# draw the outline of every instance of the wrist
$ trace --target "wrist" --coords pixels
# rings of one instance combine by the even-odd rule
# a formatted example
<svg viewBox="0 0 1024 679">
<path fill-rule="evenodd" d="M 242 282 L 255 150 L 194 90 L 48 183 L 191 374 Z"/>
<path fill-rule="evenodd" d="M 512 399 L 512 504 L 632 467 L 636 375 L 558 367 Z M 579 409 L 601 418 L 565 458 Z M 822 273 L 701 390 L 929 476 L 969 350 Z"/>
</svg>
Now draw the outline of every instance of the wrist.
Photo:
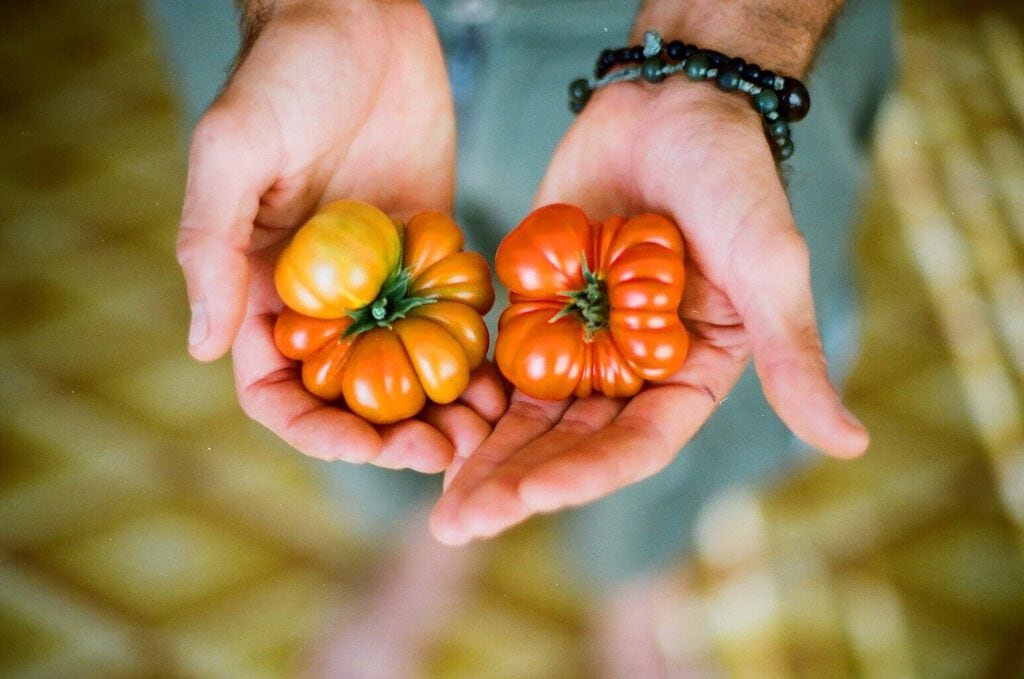
<svg viewBox="0 0 1024 679">
<path fill-rule="evenodd" d="M 646 30 L 656 30 L 667 39 L 678 38 L 710 49 L 758 63 L 777 72 L 802 78 L 810 68 L 817 47 L 828 26 L 843 4 L 841 0 L 744 0 L 726 3 L 703 1 L 681 3 L 675 0 L 647 0 L 640 9 L 634 24 L 632 38 L 639 41 Z"/>
<path fill-rule="evenodd" d="M 794 77 L 781 75 L 738 57 L 733 57 L 676 39 L 666 42 L 656 30 L 647 30 L 640 45 L 604 50 L 598 58 L 593 79 L 580 78 L 569 84 L 569 108 L 574 112 L 581 113 L 595 90 L 621 82 L 643 82 L 658 84 L 670 77 L 682 77 L 693 82 L 712 82 L 721 93 L 735 93 L 748 96 L 753 109 L 761 116 L 763 128 L 770 141 L 773 154 L 779 160 L 787 160 L 794 153 L 790 134 L 790 123 L 801 121 L 810 109 L 809 94 L 803 84 Z"/>
</svg>

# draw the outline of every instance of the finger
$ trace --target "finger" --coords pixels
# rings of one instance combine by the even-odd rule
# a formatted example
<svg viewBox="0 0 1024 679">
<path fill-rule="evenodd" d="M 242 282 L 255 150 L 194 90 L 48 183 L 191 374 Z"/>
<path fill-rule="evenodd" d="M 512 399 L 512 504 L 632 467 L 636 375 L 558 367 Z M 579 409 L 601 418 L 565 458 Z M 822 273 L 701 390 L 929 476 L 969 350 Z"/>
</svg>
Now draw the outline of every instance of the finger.
<svg viewBox="0 0 1024 679">
<path fill-rule="evenodd" d="M 256 139 L 241 118 L 225 107 L 214 107 L 200 122 L 193 137 L 185 197 L 177 246 L 178 259 L 183 269 L 192 316 L 189 332 L 189 350 L 196 359 L 212 360 L 221 356 L 230 348 L 244 316 L 248 275 L 247 258 L 254 220 L 259 209 L 260 195 L 273 182 L 274 158 L 265 139 Z"/>
<path fill-rule="evenodd" d="M 380 454 L 372 460 L 372 464 L 389 469 L 410 469 L 426 473 L 436 473 L 442 471 L 449 463 L 454 451 L 452 442 L 440 431 L 429 423 L 414 418 L 380 428 L 382 447 Z"/>
<path fill-rule="evenodd" d="M 548 512 L 589 502 L 650 476 L 664 468 L 701 427 L 741 375 L 746 362 L 745 355 L 697 341 L 682 370 L 670 379 L 650 385 L 632 399 L 609 425 L 533 468 L 519 483 L 519 493 L 523 503 L 533 512 Z"/>
<path fill-rule="evenodd" d="M 259 314 L 247 319 L 240 330 L 233 349 L 233 361 L 237 391 L 241 406 L 248 415 L 268 428 L 302 453 L 325 460 L 342 460 L 358 463 L 371 461 L 378 457 L 383 447 L 380 435 L 362 418 L 317 399 L 304 388 L 294 364 L 278 352 L 272 338 L 273 318 L 272 314 Z"/>
<path fill-rule="evenodd" d="M 786 221 L 786 214 L 777 215 L 775 225 L 751 229 L 737 242 L 736 262 L 757 262 L 758 266 L 744 266 L 735 272 L 735 298 L 751 341 L 756 368 L 767 399 L 788 427 L 805 442 L 836 457 L 856 457 L 864 452 L 869 442 L 868 432 L 844 406 L 828 375 L 825 356 L 817 327 L 811 291 L 809 257 L 806 245 L 790 221 Z"/>
<path fill-rule="evenodd" d="M 503 378 L 495 365 L 487 360 L 473 372 L 468 385 L 458 400 L 467 405 L 487 422 L 494 425 L 505 412 L 508 406 L 508 399 Z"/>
<path fill-rule="evenodd" d="M 454 449 L 454 455 L 447 467 L 445 475 L 457 461 L 467 459 L 491 433 L 492 426 L 472 409 L 465 405 L 456 403 L 445 405 L 429 404 L 418 417 L 433 426 L 447 437 Z"/>
<path fill-rule="evenodd" d="M 513 396 L 506 414 L 499 420 L 491 434 L 460 468 L 458 474 L 451 479 L 444 493 L 431 514 L 430 525 L 432 531 L 439 540 L 447 544 L 465 544 L 472 536 L 461 529 L 458 519 L 459 507 L 464 496 L 502 464 L 517 450 L 553 427 L 569 405 L 570 401 L 543 401 L 525 396 L 517 391 Z"/>
<path fill-rule="evenodd" d="M 508 395 L 505 382 L 494 363 L 487 361 L 474 371 L 467 388 L 459 398 L 459 402 L 464 404 L 478 416 L 480 422 L 474 424 L 474 434 L 482 432 L 483 436 L 478 440 L 469 437 L 467 424 L 467 433 L 461 437 L 465 444 L 456 444 L 456 452 L 444 475 L 443 488 L 447 489 L 452 480 L 458 473 L 468 458 L 481 444 L 491 432 L 494 425 L 505 412 L 508 406 Z"/>
<path fill-rule="evenodd" d="M 561 448 L 561 441 L 567 441 L 599 428 L 612 419 L 624 407 L 624 401 L 617 399 L 608 399 L 598 395 L 574 401 L 551 430 L 535 439 L 520 450 L 515 452 L 516 456 L 529 455 L 532 464 L 537 464 L 541 455 L 555 455 Z M 469 457 L 461 457 L 457 455 L 446 474 L 445 489 Z M 514 466 L 506 462 L 501 469 L 503 474 L 512 474 L 523 466 Z M 544 453 L 539 454 L 529 452 L 542 442 Z"/>
<path fill-rule="evenodd" d="M 531 473 L 533 469 L 558 456 L 565 450 L 592 436 L 603 436 L 603 430 L 624 407 L 625 401 L 599 396 L 576 400 L 553 428 L 532 441 L 512 455 L 489 475 L 464 495 L 449 529 L 450 533 L 460 533 L 463 538 L 469 539 L 493 536 L 525 520 L 535 513 L 535 509 L 523 501 L 520 495 L 520 481 Z"/>
</svg>

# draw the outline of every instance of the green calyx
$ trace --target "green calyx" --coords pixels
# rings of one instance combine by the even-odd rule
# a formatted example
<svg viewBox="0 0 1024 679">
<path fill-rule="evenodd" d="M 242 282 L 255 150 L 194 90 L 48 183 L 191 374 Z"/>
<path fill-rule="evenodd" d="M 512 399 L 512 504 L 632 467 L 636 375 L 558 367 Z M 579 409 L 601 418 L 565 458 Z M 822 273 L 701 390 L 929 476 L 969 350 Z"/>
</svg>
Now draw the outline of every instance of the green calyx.
<svg viewBox="0 0 1024 679">
<path fill-rule="evenodd" d="M 583 288 L 579 290 L 563 292 L 561 294 L 570 300 L 551 321 L 570 315 L 574 315 L 582 322 L 585 332 L 585 340 L 589 341 L 593 338 L 594 334 L 608 326 L 609 312 L 609 305 L 606 282 L 590 270 L 586 260 L 586 254 L 581 252 L 581 262 L 582 272 L 585 284 Z"/>
<path fill-rule="evenodd" d="M 388 277 L 377 296 L 373 301 L 359 309 L 347 313 L 353 320 L 342 337 L 350 337 L 374 328 L 390 328 L 394 322 L 405 317 L 413 308 L 434 302 L 434 298 L 420 297 L 409 295 L 410 274 L 408 270 L 399 268 Z"/>
</svg>

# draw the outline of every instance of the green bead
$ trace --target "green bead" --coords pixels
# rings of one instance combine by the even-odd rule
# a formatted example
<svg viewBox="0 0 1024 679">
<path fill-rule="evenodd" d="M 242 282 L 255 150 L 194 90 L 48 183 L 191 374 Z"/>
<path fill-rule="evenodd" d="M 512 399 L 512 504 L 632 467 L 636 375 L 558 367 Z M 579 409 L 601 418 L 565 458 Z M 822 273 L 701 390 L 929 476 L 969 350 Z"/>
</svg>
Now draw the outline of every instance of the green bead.
<svg viewBox="0 0 1024 679">
<path fill-rule="evenodd" d="M 696 54 L 687 60 L 685 69 L 688 78 L 693 81 L 701 80 L 707 78 L 707 73 L 710 68 L 710 62 L 707 57 L 702 54 Z"/>
<path fill-rule="evenodd" d="M 664 64 L 659 57 L 654 56 L 645 60 L 641 66 L 641 74 L 644 80 L 650 83 L 658 83 L 664 80 L 666 76 L 662 71 Z"/>
<path fill-rule="evenodd" d="M 584 108 L 587 102 L 575 100 L 570 100 L 568 105 L 571 112 L 575 114 L 579 114 Z"/>
<path fill-rule="evenodd" d="M 571 101 L 583 102 L 585 103 L 590 97 L 592 92 L 586 79 L 581 78 L 573 81 L 569 86 L 569 97 Z"/>
<path fill-rule="evenodd" d="M 785 120 L 780 118 L 770 123 L 767 127 L 768 132 L 770 136 L 776 139 L 780 139 L 789 136 L 789 125 Z"/>
<path fill-rule="evenodd" d="M 794 147 L 793 143 L 790 139 L 786 139 L 778 148 L 778 155 L 781 160 L 787 160 L 794 154 Z"/>
<path fill-rule="evenodd" d="M 734 70 L 728 69 L 726 70 L 719 70 L 716 79 L 716 83 L 720 90 L 727 92 L 735 91 L 739 86 L 741 79 L 739 73 Z"/>
<path fill-rule="evenodd" d="M 775 91 L 767 88 L 764 88 L 754 96 L 754 103 L 757 110 L 763 114 L 771 113 L 777 110 L 779 105 L 779 98 Z"/>
</svg>

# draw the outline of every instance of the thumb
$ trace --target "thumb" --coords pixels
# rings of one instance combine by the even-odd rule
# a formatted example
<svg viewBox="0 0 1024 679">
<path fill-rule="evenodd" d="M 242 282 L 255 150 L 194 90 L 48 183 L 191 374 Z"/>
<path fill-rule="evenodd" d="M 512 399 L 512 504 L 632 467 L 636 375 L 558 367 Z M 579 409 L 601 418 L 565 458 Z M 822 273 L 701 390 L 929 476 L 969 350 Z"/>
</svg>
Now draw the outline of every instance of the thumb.
<svg viewBox="0 0 1024 679">
<path fill-rule="evenodd" d="M 215 105 L 197 125 L 190 152 L 188 176 L 177 246 L 178 260 L 183 270 L 192 315 L 188 339 L 190 353 L 198 360 L 214 360 L 228 351 L 241 324 L 245 311 L 248 276 L 248 256 L 254 221 L 259 209 L 260 197 L 273 181 L 272 154 L 266 154 L 266 138 L 262 139 L 225 105 Z M 262 149 L 260 154 L 252 153 L 253 149 Z"/>
<path fill-rule="evenodd" d="M 785 200 L 782 196 L 779 209 L 762 211 L 766 219 L 759 224 L 748 224 L 736 241 L 732 259 L 735 268 L 730 278 L 735 288 L 728 291 L 741 314 L 751 341 L 755 366 L 767 399 L 780 417 L 794 433 L 807 443 L 835 457 L 856 457 L 867 449 L 869 437 L 863 426 L 843 405 L 827 373 L 826 362 L 816 322 L 810 283 L 809 255 L 806 244 L 797 230 Z"/>
</svg>

